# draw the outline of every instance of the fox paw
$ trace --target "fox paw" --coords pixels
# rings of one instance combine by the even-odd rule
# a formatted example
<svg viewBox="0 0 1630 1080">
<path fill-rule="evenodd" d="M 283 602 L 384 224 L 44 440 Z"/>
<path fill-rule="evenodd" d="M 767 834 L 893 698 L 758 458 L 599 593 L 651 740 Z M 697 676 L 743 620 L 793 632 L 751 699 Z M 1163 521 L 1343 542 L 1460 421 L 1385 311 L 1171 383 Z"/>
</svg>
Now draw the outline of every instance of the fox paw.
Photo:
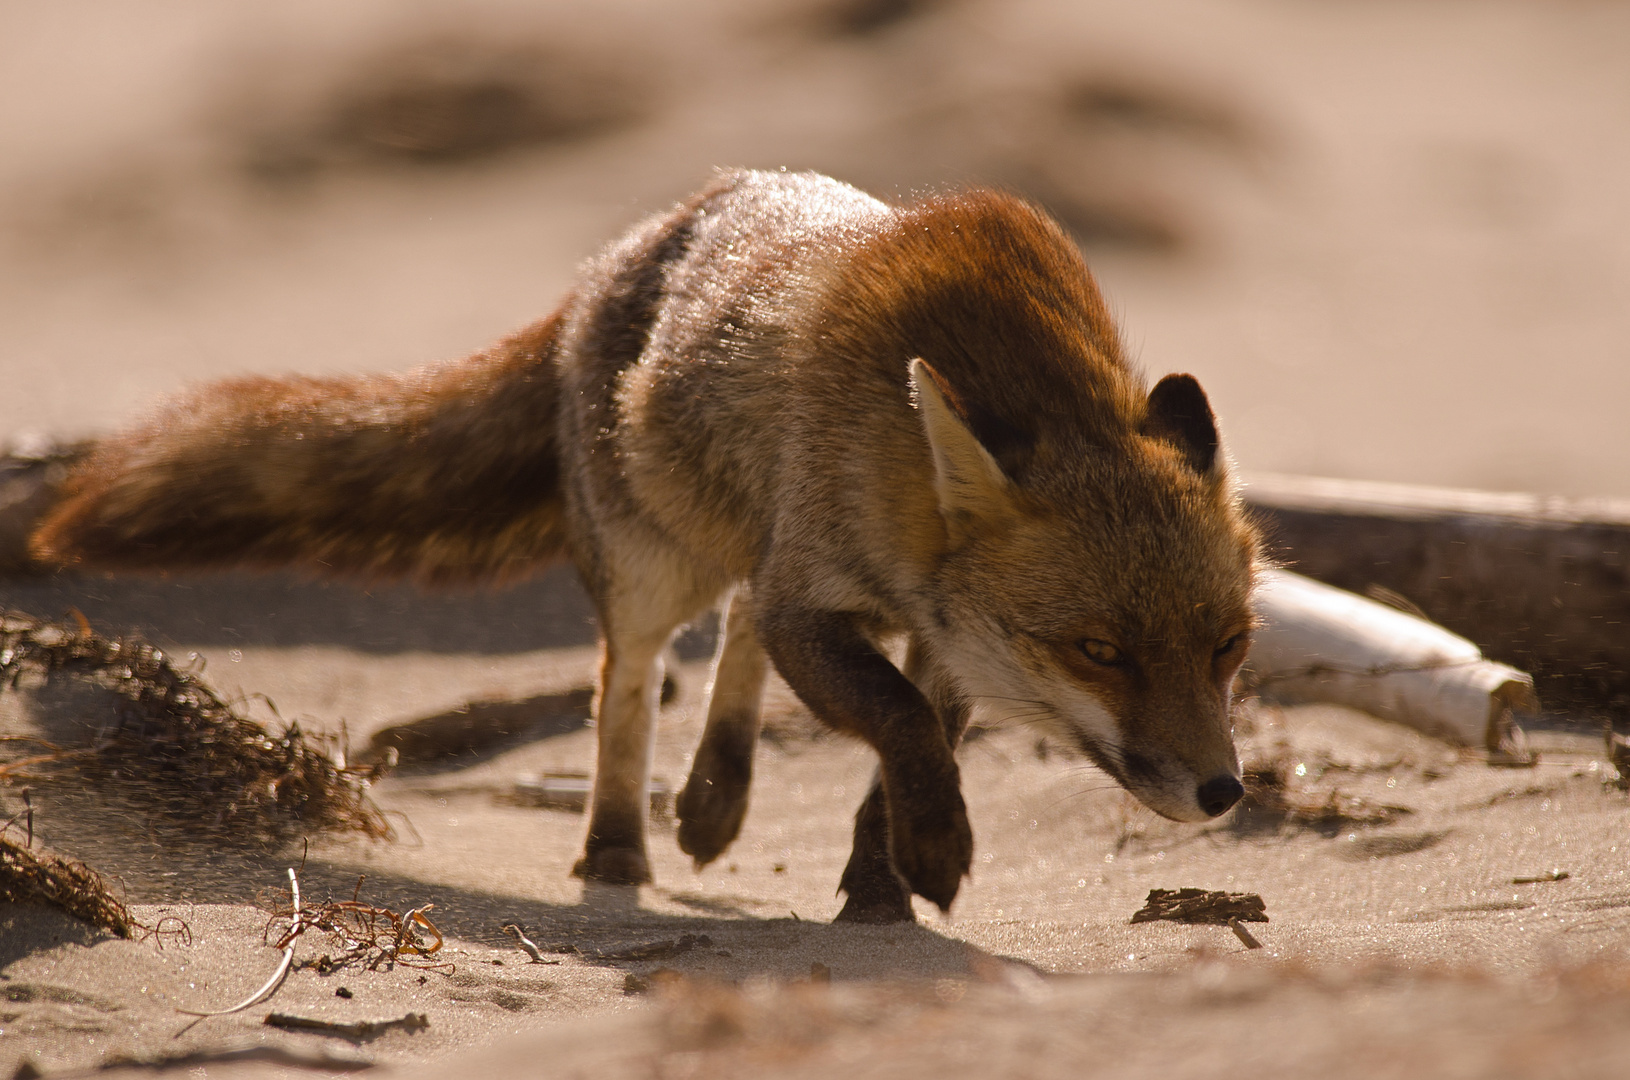
<svg viewBox="0 0 1630 1080">
<path fill-rule="evenodd" d="M 913 892 L 933 902 L 944 911 L 948 911 L 960 887 L 961 880 L 969 874 L 973 850 L 972 835 L 961 793 L 953 787 L 945 799 L 917 800 L 917 806 L 890 806 L 890 847 L 894 868 Z"/>
<path fill-rule="evenodd" d="M 915 921 L 909 893 L 900 879 L 886 863 L 880 866 L 881 873 L 866 874 L 846 873 L 841 887 L 848 895 L 844 907 L 833 921 L 863 924 L 884 924 Z"/>
<path fill-rule="evenodd" d="M 649 883 L 652 879 L 646 855 L 642 849 L 625 847 L 603 847 L 587 851 L 572 868 L 572 875 L 584 879 L 619 885 L 636 885 Z"/>
<path fill-rule="evenodd" d="M 873 925 L 914 922 L 915 916 L 908 899 L 894 899 L 872 904 L 863 903 L 851 896 L 833 922 Z"/>
<path fill-rule="evenodd" d="M 751 780 L 751 740 L 743 747 L 730 740 L 704 740 L 698 751 L 690 776 L 677 801 L 676 810 L 679 821 L 678 842 L 682 851 L 692 856 L 698 869 L 716 859 L 737 837 L 748 807 L 748 796 Z"/>
</svg>

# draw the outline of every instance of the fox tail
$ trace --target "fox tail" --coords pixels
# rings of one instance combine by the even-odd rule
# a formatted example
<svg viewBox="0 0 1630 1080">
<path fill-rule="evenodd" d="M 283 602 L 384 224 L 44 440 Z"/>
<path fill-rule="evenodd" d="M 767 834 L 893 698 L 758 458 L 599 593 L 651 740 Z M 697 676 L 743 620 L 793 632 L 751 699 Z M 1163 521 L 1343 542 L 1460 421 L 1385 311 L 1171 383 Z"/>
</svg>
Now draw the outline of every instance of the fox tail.
<svg viewBox="0 0 1630 1080">
<path fill-rule="evenodd" d="M 185 567 L 291 567 L 327 576 L 413 580 L 423 585 L 495 583 L 530 575 L 565 552 L 567 534 L 555 435 L 559 383 L 554 360 L 563 309 L 468 360 L 403 373 L 343 378 L 244 378 L 207 385 L 166 405 L 146 426 L 98 442 L 32 536 L 31 553 L 43 562 L 112 570 L 173 569 Z"/>
</svg>

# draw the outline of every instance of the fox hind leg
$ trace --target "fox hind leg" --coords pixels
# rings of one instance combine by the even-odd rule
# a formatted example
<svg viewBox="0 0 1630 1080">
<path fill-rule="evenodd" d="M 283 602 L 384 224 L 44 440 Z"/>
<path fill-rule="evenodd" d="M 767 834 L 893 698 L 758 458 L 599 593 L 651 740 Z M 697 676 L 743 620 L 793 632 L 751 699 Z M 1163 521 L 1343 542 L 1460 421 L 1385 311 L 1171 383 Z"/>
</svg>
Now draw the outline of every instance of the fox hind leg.
<svg viewBox="0 0 1630 1080">
<path fill-rule="evenodd" d="M 575 876 L 616 884 L 641 884 L 651 880 L 644 840 L 655 721 L 663 678 L 663 656 L 676 628 L 706 606 L 708 597 L 678 574 L 665 580 L 652 580 L 653 575 L 640 575 L 639 581 L 620 581 L 599 604 L 604 640 L 596 709 L 597 759 L 589 827 L 584 853 L 572 869 Z"/>
<path fill-rule="evenodd" d="M 759 734 L 763 688 L 767 673 L 767 661 L 753 628 L 750 598 L 745 587 L 737 591 L 726 606 L 714 667 L 705 729 L 687 782 L 677 801 L 679 848 L 693 857 L 698 870 L 716 858 L 736 839 L 747 809 L 753 756 Z"/>
<path fill-rule="evenodd" d="M 887 802 L 880 771 L 856 815 L 852 853 L 840 880 L 839 891 L 847 895 L 846 902 L 835 921 L 873 924 L 912 921 L 911 890 L 896 870 L 891 859 Z M 949 677 L 931 661 L 918 640 L 913 638 L 909 645 L 903 673 L 924 693 L 945 725 L 946 735 L 953 749 L 958 745 L 969 721 L 970 706 L 956 693 Z"/>
</svg>

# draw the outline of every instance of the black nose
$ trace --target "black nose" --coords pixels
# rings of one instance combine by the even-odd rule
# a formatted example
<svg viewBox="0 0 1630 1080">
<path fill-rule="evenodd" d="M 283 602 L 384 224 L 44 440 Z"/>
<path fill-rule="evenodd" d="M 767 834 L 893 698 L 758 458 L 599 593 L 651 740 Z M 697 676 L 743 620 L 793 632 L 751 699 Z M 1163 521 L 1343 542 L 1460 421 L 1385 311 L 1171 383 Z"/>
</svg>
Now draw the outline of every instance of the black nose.
<svg viewBox="0 0 1630 1080">
<path fill-rule="evenodd" d="M 1199 785 L 1197 792 L 1198 804 L 1207 815 L 1214 817 L 1223 813 L 1235 804 L 1244 794 L 1244 789 L 1239 779 L 1227 774 L 1223 774 L 1214 777 Z"/>
</svg>

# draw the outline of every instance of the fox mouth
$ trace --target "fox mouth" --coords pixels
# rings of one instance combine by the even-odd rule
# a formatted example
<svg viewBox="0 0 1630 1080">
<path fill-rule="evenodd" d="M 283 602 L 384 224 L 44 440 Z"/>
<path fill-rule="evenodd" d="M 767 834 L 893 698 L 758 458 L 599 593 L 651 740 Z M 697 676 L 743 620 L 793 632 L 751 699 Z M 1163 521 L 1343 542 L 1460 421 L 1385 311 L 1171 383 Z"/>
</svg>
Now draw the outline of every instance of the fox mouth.
<svg viewBox="0 0 1630 1080">
<path fill-rule="evenodd" d="M 1158 815 L 1174 822 L 1194 823 L 1214 819 L 1233 805 L 1244 792 L 1235 769 L 1224 767 L 1207 780 L 1175 761 L 1163 763 L 1145 754 L 1119 745 L 1113 737 L 1103 739 L 1117 727 L 1107 715 L 1101 715 L 1102 722 L 1093 724 L 1092 710 L 1069 710 L 1044 701 L 990 694 L 988 699 L 1005 705 L 1008 716 L 1028 721 L 1038 721 L 1075 748 L 1125 790 Z"/>
<path fill-rule="evenodd" d="M 1154 762 L 1140 753 L 1107 747 L 1082 736 L 1077 743 L 1083 753 L 1096 765 L 1107 773 L 1124 789 L 1155 813 L 1168 820 L 1189 823 L 1211 819 L 1226 810 L 1227 806 L 1214 813 L 1199 805 L 1198 799 L 1171 798 L 1176 787 Z"/>
<path fill-rule="evenodd" d="M 1148 760 L 1141 755 L 1123 753 L 1099 743 L 1082 734 L 1078 734 L 1076 740 L 1078 748 L 1097 766 L 1107 773 L 1124 789 L 1136 795 L 1139 779 L 1147 782 L 1158 781 L 1158 772 Z"/>
</svg>

